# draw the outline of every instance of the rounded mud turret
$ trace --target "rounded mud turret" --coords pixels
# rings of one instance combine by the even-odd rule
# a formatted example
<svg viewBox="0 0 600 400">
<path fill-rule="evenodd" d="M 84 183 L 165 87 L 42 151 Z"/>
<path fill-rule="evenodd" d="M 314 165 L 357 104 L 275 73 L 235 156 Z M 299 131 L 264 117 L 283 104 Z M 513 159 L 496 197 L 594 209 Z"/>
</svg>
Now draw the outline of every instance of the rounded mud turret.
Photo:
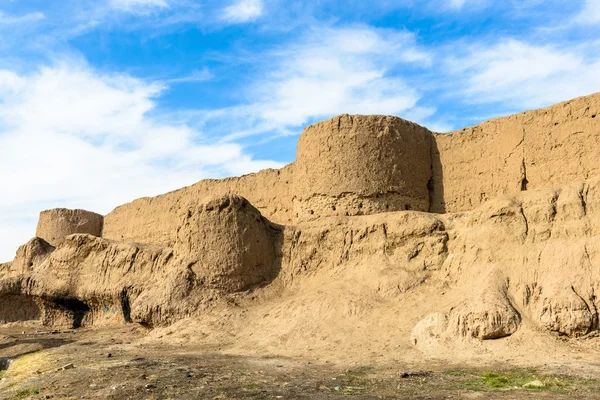
<svg viewBox="0 0 600 400">
<path fill-rule="evenodd" d="M 190 208 L 181 226 L 177 231 L 175 241 L 175 250 L 190 260 L 189 268 L 195 285 L 216 289 L 222 292 L 236 292 L 273 279 L 277 272 L 276 261 L 276 245 L 280 231 L 260 214 L 245 198 L 235 195 L 226 195 L 209 199 L 201 204 Z"/>
<path fill-rule="evenodd" d="M 78 233 L 83 234 L 88 234 L 99 237 L 102 237 L 103 221 L 103 216 L 86 210 L 57 208 L 41 212 L 38 223 L 36 232 L 36 236 L 43 239 L 54 247 L 67 236 Z"/>
<path fill-rule="evenodd" d="M 380 116 L 342 115 L 307 127 L 299 139 L 295 166 L 296 196 L 293 203 L 298 220 L 308 220 L 327 215 L 358 215 L 410 209 L 427 212 L 429 205 L 429 194 L 427 185 L 431 175 L 431 133 L 425 128 L 397 117 Z"/>
</svg>

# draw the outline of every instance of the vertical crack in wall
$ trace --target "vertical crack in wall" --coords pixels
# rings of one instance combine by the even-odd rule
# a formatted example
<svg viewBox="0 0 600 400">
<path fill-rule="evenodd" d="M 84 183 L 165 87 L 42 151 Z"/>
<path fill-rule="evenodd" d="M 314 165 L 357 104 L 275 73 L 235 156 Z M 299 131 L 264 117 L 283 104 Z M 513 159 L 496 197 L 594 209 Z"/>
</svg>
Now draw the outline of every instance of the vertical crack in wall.
<svg viewBox="0 0 600 400">
<path fill-rule="evenodd" d="M 575 290 L 574 286 L 570 286 L 574 294 L 582 301 L 591 317 L 590 325 L 587 330 L 584 334 L 585 335 L 596 329 L 598 316 L 594 303 L 592 303 L 593 311 L 592 309 L 586 300 Z"/>
<path fill-rule="evenodd" d="M 123 288 L 120 294 L 121 309 L 123 314 L 124 320 L 127 324 L 132 322 L 131 315 L 131 308 L 130 299 L 127 288 Z"/>
<path fill-rule="evenodd" d="M 594 294 L 594 289 L 592 286 L 592 293 L 589 299 L 590 309 L 591 312 L 592 310 L 592 330 L 595 330 L 594 331 L 599 329 L 599 315 L 598 310 L 595 303 L 596 299 L 595 292 Z"/>
<path fill-rule="evenodd" d="M 427 183 L 428 196 L 429 200 L 429 204 L 428 211 L 431 212 L 433 208 L 434 192 L 433 169 L 433 165 L 432 168 L 432 172 L 430 177 Z"/>
<path fill-rule="evenodd" d="M 589 189 L 589 186 L 586 184 L 584 184 L 581 189 L 578 195 L 579 195 L 580 200 L 584 215 L 585 216 L 587 216 L 587 197 Z"/>
<path fill-rule="evenodd" d="M 529 231 L 529 224 L 528 219 L 525 213 L 523 206 L 521 205 L 519 210 L 524 221 L 525 229 L 524 235 L 523 238 L 523 242 L 524 244 L 527 239 Z"/>
<path fill-rule="evenodd" d="M 523 191 L 527 191 L 528 185 L 526 166 L 525 158 L 522 159 L 521 172 L 521 179 L 520 190 Z"/>
<path fill-rule="evenodd" d="M 591 290 L 591 294 L 589 297 L 589 304 L 587 301 L 586 303 L 590 312 L 592 315 L 592 324 L 591 331 L 599 330 L 599 317 L 600 315 L 596 306 L 596 297 L 594 288 L 592 285 Z M 595 270 L 595 266 L 593 265 L 591 257 L 589 253 L 587 245 L 584 245 L 583 249 L 585 258 L 587 262 L 588 266 L 588 270 L 590 274 Z"/>
<path fill-rule="evenodd" d="M 523 147 L 522 148 L 522 154 L 521 175 L 521 179 L 520 190 L 523 191 L 527 191 L 529 182 L 527 178 L 527 169 L 525 155 L 526 144 L 525 141 L 526 137 L 525 128 L 523 125 L 522 130 L 522 138 L 520 143 Z"/>
<path fill-rule="evenodd" d="M 434 182 L 434 170 L 433 159 L 434 143 L 435 137 L 434 139 L 434 134 L 430 132 L 429 137 L 429 142 L 430 164 L 430 175 L 429 179 L 427 183 L 428 199 L 429 204 L 428 207 L 428 212 L 432 212 L 433 206 L 434 197 L 435 193 Z"/>
</svg>

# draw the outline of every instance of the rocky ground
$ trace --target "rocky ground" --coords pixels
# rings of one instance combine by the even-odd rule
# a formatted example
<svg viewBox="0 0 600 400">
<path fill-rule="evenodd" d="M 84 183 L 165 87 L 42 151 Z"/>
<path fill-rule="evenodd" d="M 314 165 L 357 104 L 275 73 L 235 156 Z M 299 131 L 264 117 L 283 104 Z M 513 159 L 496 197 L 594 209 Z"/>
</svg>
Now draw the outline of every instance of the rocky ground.
<svg viewBox="0 0 600 400">
<path fill-rule="evenodd" d="M 414 363 L 379 363 L 368 365 L 319 362 L 313 353 L 301 358 L 244 356 L 227 354 L 226 349 L 215 346 L 150 344 L 145 338 L 147 332 L 135 324 L 122 327 L 51 331 L 32 325 L 13 325 L 0 328 L 0 399 L 239 399 L 247 398 L 268 399 L 318 399 L 341 398 L 371 399 L 506 398 L 516 399 L 541 398 L 600 398 L 600 363 L 585 363 L 568 365 L 553 364 L 515 367 L 502 363 L 451 365 L 437 361 Z"/>
</svg>

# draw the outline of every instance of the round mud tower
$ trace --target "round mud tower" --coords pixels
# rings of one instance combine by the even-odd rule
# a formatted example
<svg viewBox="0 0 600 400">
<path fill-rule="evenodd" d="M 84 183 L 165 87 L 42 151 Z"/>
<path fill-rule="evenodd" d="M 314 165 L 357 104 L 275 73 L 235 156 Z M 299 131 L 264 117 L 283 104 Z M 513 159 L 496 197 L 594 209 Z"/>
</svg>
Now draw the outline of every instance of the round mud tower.
<svg viewBox="0 0 600 400">
<path fill-rule="evenodd" d="M 36 236 L 43 239 L 54 247 L 67 236 L 77 233 L 88 234 L 99 237 L 102 237 L 103 221 L 103 216 L 99 214 L 84 210 L 74 209 L 75 210 L 59 208 L 43 211 L 40 214 L 39 220 L 36 232 Z"/>
<path fill-rule="evenodd" d="M 425 128 L 397 117 L 384 116 L 342 115 L 307 127 L 299 139 L 297 152 L 296 173 L 297 193 L 294 206 L 300 220 L 327 215 L 357 215 L 410 209 L 428 212 L 429 204 L 428 182 L 431 175 L 431 133 Z"/>
<path fill-rule="evenodd" d="M 187 265 L 193 279 L 192 285 L 215 289 L 228 293 L 242 290 L 274 278 L 277 272 L 276 259 L 276 244 L 280 231 L 261 215 L 245 198 L 234 195 L 227 195 L 211 199 L 189 210 L 181 226 L 177 231 L 175 242 L 175 250 L 191 262 Z"/>
</svg>

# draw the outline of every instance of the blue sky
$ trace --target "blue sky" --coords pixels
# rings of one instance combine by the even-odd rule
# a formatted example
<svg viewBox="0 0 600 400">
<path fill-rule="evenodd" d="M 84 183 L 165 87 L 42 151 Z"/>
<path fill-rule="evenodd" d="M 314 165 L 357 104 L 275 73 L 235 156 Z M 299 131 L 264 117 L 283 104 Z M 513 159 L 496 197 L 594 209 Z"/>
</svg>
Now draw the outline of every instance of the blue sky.
<svg viewBox="0 0 600 400">
<path fill-rule="evenodd" d="M 17 247 L 34 235 L 38 212 L 53 207 L 84 208 L 105 214 L 121 203 L 175 189 L 205 178 L 238 175 L 270 167 L 279 167 L 294 160 L 297 139 L 304 125 L 342 113 L 389 114 L 406 118 L 443 133 L 492 118 L 600 91 L 600 0 L 548 1 L 538 0 L 398 0 L 347 1 L 214 0 L 0 0 L 0 188 L 0 261 L 11 260 Z"/>
</svg>

